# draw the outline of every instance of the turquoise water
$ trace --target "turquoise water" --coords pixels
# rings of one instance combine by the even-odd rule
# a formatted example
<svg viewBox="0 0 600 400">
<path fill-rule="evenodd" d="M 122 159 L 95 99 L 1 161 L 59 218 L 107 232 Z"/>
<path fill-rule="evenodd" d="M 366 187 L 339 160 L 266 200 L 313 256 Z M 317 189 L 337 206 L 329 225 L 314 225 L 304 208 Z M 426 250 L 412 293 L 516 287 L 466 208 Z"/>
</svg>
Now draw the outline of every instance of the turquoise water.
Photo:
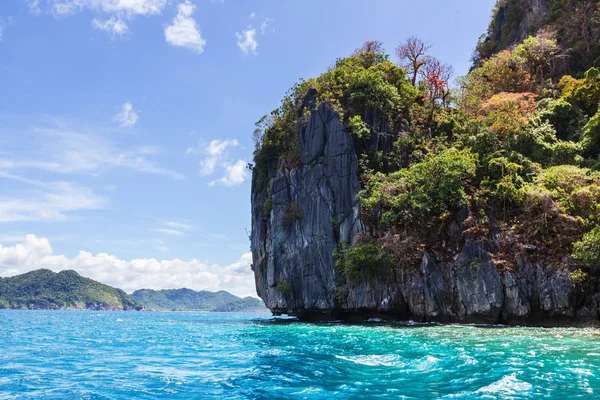
<svg viewBox="0 0 600 400">
<path fill-rule="evenodd" d="M 185 399 L 329 399 L 364 398 L 420 399 L 600 399 L 600 331 L 575 329 L 488 328 L 464 326 L 432 326 L 308 324 L 276 320 L 265 314 L 166 313 L 47 311 L 0 311 L 0 399 L 141 399 L 162 398 Z"/>
</svg>

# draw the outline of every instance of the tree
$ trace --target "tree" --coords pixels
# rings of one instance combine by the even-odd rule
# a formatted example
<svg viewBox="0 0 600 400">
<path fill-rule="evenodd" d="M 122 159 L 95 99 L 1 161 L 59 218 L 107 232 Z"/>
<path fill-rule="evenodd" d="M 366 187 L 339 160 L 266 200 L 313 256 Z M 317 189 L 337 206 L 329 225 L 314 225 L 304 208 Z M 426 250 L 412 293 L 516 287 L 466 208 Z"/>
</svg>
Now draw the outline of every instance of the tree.
<svg viewBox="0 0 600 400">
<path fill-rule="evenodd" d="M 379 41 L 365 41 L 362 46 L 354 51 L 351 56 L 362 60 L 362 67 L 367 68 L 384 61 L 387 59 L 383 45 L 383 43 Z"/>
<path fill-rule="evenodd" d="M 421 68 L 425 66 L 429 57 L 427 53 L 431 46 L 417 37 L 409 37 L 405 42 L 400 44 L 396 49 L 396 54 L 400 61 L 403 69 L 412 76 L 412 85 L 416 86 L 417 77 Z"/>
<path fill-rule="evenodd" d="M 575 243 L 573 247 L 573 257 L 583 265 L 590 268 L 600 268 L 600 226 L 598 226 L 591 231 L 585 234 L 581 241 Z"/>
<path fill-rule="evenodd" d="M 516 47 L 513 52 L 513 56 L 520 58 L 524 63 L 530 75 L 536 79 L 537 83 L 543 85 L 546 79 L 564 75 L 566 70 L 568 54 L 560 48 L 551 32 L 543 31 L 534 37 L 532 36 L 524 40 L 524 42 Z"/>
<path fill-rule="evenodd" d="M 454 73 L 452 66 L 447 64 L 443 64 L 437 59 L 433 57 L 428 57 L 423 67 L 422 72 L 423 80 L 428 90 L 430 106 L 434 106 L 436 101 L 441 100 L 443 105 L 446 105 L 448 97 L 450 93 L 448 84 Z"/>
</svg>

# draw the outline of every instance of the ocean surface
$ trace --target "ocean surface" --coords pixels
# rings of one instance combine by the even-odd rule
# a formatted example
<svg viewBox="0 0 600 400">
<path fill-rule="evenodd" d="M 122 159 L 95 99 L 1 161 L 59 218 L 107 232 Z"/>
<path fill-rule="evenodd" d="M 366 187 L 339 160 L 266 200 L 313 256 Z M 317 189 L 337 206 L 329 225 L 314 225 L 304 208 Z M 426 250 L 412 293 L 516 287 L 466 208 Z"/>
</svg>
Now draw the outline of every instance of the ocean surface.
<svg viewBox="0 0 600 400">
<path fill-rule="evenodd" d="M 272 318 L 269 314 L 109 312 L 81 311 L 6 311 L 0 311 L 0 399 L 349 399 L 353 398 L 428 399 L 600 399 L 600 331 L 589 329 L 546 329 L 457 326 L 413 326 L 373 323 L 361 325 L 330 324 L 307 324 Z"/>
</svg>

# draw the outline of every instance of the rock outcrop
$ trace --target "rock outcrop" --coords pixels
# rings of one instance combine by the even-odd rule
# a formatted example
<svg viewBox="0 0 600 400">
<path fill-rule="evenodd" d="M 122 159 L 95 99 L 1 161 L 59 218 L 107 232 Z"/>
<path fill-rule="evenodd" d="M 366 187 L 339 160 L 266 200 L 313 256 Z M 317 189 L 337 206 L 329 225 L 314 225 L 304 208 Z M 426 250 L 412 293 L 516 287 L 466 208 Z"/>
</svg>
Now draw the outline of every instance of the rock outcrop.
<svg viewBox="0 0 600 400">
<path fill-rule="evenodd" d="M 394 272 L 380 277 L 364 278 L 357 282 L 349 282 L 335 268 L 335 254 L 338 246 L 355 243 L 358 235 L 366 230 L 360 218 L 357 196 L 360 189 L 358 177 L 358 161 L 352 137 L 345 131 L 339 117 L 329 103 L 322 103 L 311 112 L 309 122 L 299 128 L 298 138 L 302 154 L 302 168 L 272 170 L 268 190 L 252 190 L 252 242 L 253 266 L 258 294 L 273 313 L 294 315 L 306 320 L 333 319 L 363 320 L 371 317 L 432 322 L 495 323 L 552 326 L 600 326 L 600 295 L 582 295 L 571 281 L 569 267 L 549 267 L 520 258 L 516 267 L 505 270 L 498 268 L 493 261 L 486 243 L 467 240 L 452 257 L 424 252 L 418 266 L 398 265 Z"/>
</svg>

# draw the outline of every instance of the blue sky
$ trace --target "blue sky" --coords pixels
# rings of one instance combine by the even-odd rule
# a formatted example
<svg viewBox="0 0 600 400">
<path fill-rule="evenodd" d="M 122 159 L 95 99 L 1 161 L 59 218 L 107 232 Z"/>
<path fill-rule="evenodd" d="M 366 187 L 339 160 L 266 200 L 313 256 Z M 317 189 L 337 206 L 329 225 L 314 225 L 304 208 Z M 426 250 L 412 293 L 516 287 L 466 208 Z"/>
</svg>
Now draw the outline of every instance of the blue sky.
<svg viewBox="0 0 600 400">
<path fill-rule="evenodd" d="M 250 184 L 244 165 L 251 160 L 254 122 L 277 106 L 285 91 L 301 78 L 314 77 L 367 40 L 381 40 L 391 54 L 398 42 L 414 34 L 434 45 L 430 53 L 453 66 L 458 75 L 466 73 L 474 45 L 487 26 L 495 0 L 448 1 L 352 0 L 4 0 L 0 2 L 0 264 L 0 276 L 7 276 L 42 267 L 58 270 L 68 268 L 128 291 L 143 287 L 159 288 L 188 286 L 193 289 L 228 290 L 240 295 L 254 294 L 254 282 L 249 268 Z"/>
</svg>

